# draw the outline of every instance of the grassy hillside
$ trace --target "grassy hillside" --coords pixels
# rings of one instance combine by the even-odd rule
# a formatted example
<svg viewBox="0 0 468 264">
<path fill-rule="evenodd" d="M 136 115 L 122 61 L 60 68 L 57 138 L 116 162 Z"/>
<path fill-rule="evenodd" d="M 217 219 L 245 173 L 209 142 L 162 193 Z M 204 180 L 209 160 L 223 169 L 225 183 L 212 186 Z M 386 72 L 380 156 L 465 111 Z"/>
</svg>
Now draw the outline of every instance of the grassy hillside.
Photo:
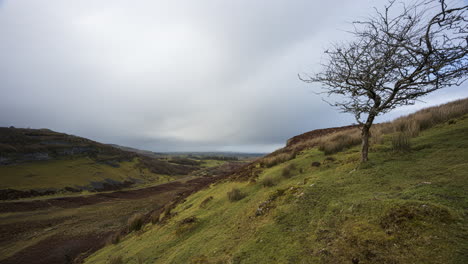
<svg viewBox="0 0 468 264">
<path fill-rule="evenodd" d="M 284 150 L 251 165 L 248 172 L 234 180 L 221 182 L 192 195 L 172 210 L 166 210 L 154 224 L 147 224 L 142 230 L 126 236 L 120 243 L 107 246 L 86 259 L 86 263 L 468 263 L 468 257 L 468 184 L 468 114 L 433 125 L 403 140 L 406 147 L 401 148 L 397 141 L 402 136 L 399 132 L 382 134 L 372 147 L 369 164 L 359 165 L 359 149 L 353 142 L 329 152 L 316 141 L 301 145 L 293 152 Z M 267 161 L 284 154 L 289 157 L 271 163 Z"/>
<path fill-rule="evenodd" d="M 111 180 L 121 182 L 129 181 L 130 180 L 144 182 L 166 182 L 174 178 L 167 175 L 160 175 L 153 173 L 146 168 L 140 170 L 136 169 L 138 165 L 137 157 L 130 161 L 124 161 L 117 163 L 119 167 L 97 162 L 88 157 L 78 157 L 73 159 L 65 159 L 37 162 L 26 163 L 18 165 L 12 165 L 0 166 L 0 174 L 2 175 L 0 185 L 0 189 L 6 189 L 10 188 L 18 190 L 43 189 L 53 188 L 62 189 L 69 187 L 85 189 L 93 189 L 92 182 L 101 183 Z"/>
<path fill-rule="evenodd" d="M 136 185 L 158 184 L 170 181 L 204 168 L 200 162 L 192 160 L 192 163 L 178 164 L 164 158 L 152 158 L 141 154 L 120 149 L 83 138 L 56 132 L 46 129 L 29 129 L 0 127 L 0 200 L 7 200 L 44 195 L 59 194 L 69 192 L 114 190 Z"/>
</svg>

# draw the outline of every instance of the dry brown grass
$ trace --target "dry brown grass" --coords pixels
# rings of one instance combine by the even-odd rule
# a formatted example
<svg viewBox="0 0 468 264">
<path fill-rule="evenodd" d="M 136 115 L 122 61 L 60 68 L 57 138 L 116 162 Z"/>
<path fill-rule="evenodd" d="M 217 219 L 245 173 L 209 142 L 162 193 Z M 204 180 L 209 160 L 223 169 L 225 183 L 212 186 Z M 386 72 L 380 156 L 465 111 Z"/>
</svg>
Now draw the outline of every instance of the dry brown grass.
<svg viewBox="0 0 468 264">
<path fill-rule="evenodd" d="M 427 108 L 406 116 L 398 118 L 391 122 L 376 124 L 371 128 L 371 135 L 370 140 L 371 146 L 377 144 L 382 144 L 387 137 L 384 135 L 396 134 L 391 137 L 393 149 L 400 151 L 404 149 L 409 149 L 410 143 L 410 138 L 419 135 L 421 131 L 428 129 L 438 124 L 446 122 L 457 122 L 453 119 L 468 114 L 468 98 L 447 103 L 443 105 Z M 359 127 L 355 127 L 328 134 L 296 142 L 276 151 L 269 155 L 259 160 L 259 166 L 269 168 L 295 158 L 303 150 L 317 147 L 327 155 L 333 154 L 361 144 L 361 131 Z M 287 169 L 283 176 L 287 177 L 291 174 Z"/>
<path fill-rule="evenodd" d="M 261 162 L 263 168 L 264 167 L 269 168 L 275 166 L 275 165 L 283 163 L 292 159 L 295 157 L 295 153 L 293 152 L 291 153 L 281 153 L 271 156 L 263 158 Z"/>
<path fill-rule="evenodd" d="M 411 149 L 410 136 L 409 134 L 401 132 L 398 133 L 392 136 L 392 147 L 393 151 L 399 152 L 403 152 L 408 151 Z"/>
<path fill-rule="evenodd" d="M 401 117 L 390 123 L 393 127 L 393 132 L 403 132 L 408 133 L 411 137 L 417 136 L 419 132 L 430 128 L 438 124 L 446 122 L 452 119 L 460 117 L 468 113 L 468 98 L 451 102 L 446 104 L 428 108 L 419 111 L 409 115 Z"/>
</svg>

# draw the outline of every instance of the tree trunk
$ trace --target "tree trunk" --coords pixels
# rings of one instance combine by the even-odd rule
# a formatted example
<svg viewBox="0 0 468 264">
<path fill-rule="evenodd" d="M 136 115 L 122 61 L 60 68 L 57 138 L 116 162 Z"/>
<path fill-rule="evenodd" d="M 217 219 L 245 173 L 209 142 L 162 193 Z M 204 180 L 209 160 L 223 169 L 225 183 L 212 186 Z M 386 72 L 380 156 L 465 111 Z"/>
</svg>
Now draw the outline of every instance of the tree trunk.
<svg viewBox="0 0 468 264">
<path fill-rule="evenodd" d="M 369 140 L 370 136 L 370 129 L 372 125 L 376 115 L 374 110 L 371 110 L 371 112 L 368 117 L 366 123 L 362 125 L 361 132 L 362 143 L 361 156 L 361 162 L 363 163 L 368 161 Z"/>
<path fill-rule="evenodd" d="M 367 162 L 368 160 L 369 139 L 370 135 L 370 125 L 369 127 L 366 123 L 362 128 L 361 133 L 362 142 L 361 157 L 361 162 Z"/>
</svg>

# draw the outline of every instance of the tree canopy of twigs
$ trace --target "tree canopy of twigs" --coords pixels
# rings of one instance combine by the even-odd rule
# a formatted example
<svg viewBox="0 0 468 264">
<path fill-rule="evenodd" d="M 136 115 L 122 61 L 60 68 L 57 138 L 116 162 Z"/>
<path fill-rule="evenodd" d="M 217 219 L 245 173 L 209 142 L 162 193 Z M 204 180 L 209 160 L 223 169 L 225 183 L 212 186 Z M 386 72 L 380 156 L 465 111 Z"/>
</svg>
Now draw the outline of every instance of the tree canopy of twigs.
<svg viewBox="0 0 468 264">
<path fill-rule="evenodd" d="M 452 7 L 441 1 L 418 1 L 410 3 L 391 1 L 381 10 L 376 9 L 373 15 L 361 21 L 353 21 L 352 40 L 346 43 L 334 44 L 325 52 L 326 62 L 322 64 L 323 70 L 315 75 L 299 78 L 305 82 L 322 84 L 324 93 L 341 99 L 329 103 L 343 112 L 352 113 L 362 128 L 362 162 L 368 161 L 370 128 L 378 115 L 386 113 L 399 106 L 414 104 L 421 97 L 442 88 L 463 83 L 467 79 L 468 67 L 468 25 L 466 16 L 467 6 Z"/>
</svg>

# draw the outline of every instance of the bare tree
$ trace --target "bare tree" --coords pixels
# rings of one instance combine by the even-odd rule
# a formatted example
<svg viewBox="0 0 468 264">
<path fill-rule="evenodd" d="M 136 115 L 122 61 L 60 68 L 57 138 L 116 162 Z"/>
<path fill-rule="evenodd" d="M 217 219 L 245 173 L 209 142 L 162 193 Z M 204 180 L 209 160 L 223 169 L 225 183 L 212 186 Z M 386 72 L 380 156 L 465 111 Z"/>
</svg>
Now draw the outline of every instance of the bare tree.
<svg viewBox="0 0 468 264">
<path fill-rule="evenodd" d="M 363 21 L 353 22 L 354 28 L 350 33 L 355 37 L 352 41 L 334 45 L 325 52 L 327 60 L 323 65 L 324 69 L 316 75 L 298 78 L 308 83 L 319 82 L 327 95 L 342 98 L 330 104 L 343 112 L 352 113 L 361 126 L 362 144 L 362 162 L 367 162 L 371 126 L 378 115 L 386 113 L 399 106 L 414 104 L 420 97 L 444 87 L 461 84 L 467 79 L 468 67 L 467 47 L 468 39 L 468 24 L 465 16 L 468 6 L 458 7 L 448 7 L 445 2 L 432 0 L 428 2 L 414 2 L 409 5 L 391 0 L 383 10 L 375 9 L 375 14 Z"/>
</svg>

